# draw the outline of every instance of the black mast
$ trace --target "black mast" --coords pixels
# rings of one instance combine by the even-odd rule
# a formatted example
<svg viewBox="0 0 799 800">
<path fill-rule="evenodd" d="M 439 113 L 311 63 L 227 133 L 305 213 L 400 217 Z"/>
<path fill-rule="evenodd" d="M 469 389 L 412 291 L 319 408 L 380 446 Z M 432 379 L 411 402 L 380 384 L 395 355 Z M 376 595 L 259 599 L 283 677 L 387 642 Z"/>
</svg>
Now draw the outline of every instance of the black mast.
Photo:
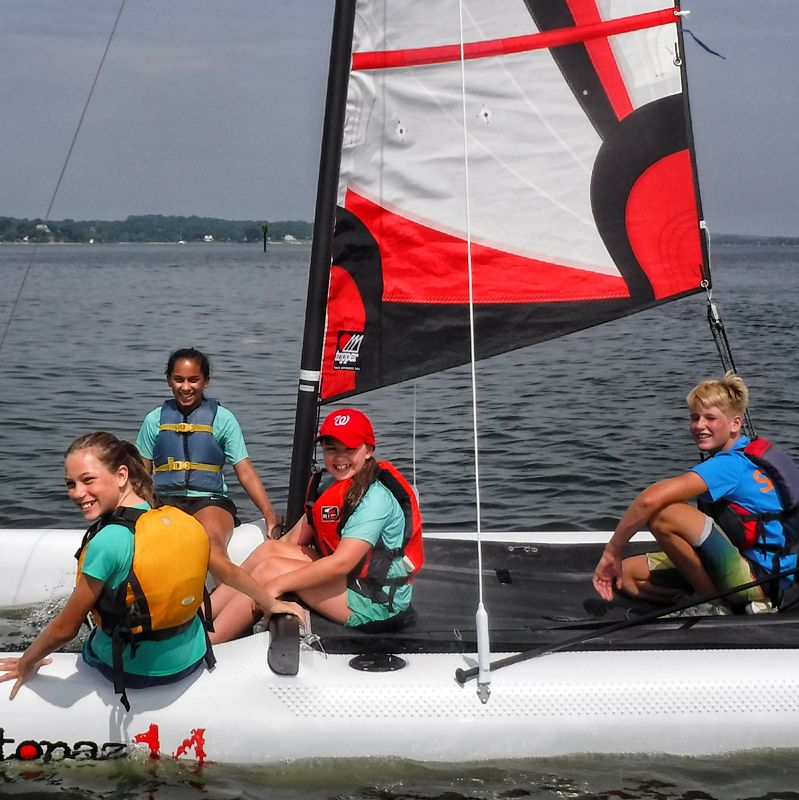
<svg viewBox="0 0 799 800">
<path fill-rule="evenodd" d="M 302 516 L 316 429 L 325 317 L 337 199 L 337 193 L 351 56 L 356 0 L 336 0 L 335 6 L 319 173 L 307 296 L 303 346 L 302 350 L 286 520 L 288 528 Z"/>
</svg>

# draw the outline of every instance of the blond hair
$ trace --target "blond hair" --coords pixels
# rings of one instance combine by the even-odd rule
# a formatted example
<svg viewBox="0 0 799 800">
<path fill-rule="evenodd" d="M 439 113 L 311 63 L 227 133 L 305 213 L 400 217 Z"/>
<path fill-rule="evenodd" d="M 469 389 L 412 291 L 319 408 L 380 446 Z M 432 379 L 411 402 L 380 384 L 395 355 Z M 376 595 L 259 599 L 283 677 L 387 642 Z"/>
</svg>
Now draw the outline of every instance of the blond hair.
<svg viewBox="0 0 799 800">
<path fill-rule="evenodd" d="M 743 417 L 747 410 L 749 393 L 748 389 L 743 379 L 729 370 L 721 380 L 707 380 L 700 383 L 691 390 L 686 398 L 689 408 L 696 406 L 705 408 L 716 407 L 729 416 L 739 415 Z"/>
</svg>

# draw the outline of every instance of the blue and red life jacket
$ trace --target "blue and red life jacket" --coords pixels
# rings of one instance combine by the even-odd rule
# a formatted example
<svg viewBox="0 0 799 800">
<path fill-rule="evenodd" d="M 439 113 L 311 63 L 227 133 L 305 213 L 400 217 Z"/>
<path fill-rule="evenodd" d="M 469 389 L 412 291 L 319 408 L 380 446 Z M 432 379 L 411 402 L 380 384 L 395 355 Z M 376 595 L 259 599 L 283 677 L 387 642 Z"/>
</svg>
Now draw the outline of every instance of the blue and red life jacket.
<svg viewBox="0 0 799 800">
<path fill-rule="evenodd" d="M 724 499 L 709 503 L 703 502 L 699 503 L 700 510 L 712 517 L 722 528 L 732 542 L 742 551 L 758 547 L 774 553 L 775 557 L 796 552 L 799 545 L 799 467 L 781 447 L 766 439 L 758 437 L 748 443 L 742 452 L 758 467 L 753 479 L 766 485 L 770 482 L 776 490 L 783 510 L 764 513 L 755 513 L 734 502 Z M 766 544 L 765 523 L 776 520 L 782 524 L 784 543 L 778 546 Z"/>
</svg>

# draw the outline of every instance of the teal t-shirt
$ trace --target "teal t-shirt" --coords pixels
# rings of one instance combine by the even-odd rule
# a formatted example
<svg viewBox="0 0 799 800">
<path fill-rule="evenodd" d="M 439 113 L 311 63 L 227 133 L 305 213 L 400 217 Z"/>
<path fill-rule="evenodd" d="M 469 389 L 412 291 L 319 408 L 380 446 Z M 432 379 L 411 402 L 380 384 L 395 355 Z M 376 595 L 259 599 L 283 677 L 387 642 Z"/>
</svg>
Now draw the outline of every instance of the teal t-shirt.
<svg viewBox="0 0 799 800">
<path fill-rule="evenodd" d="M 377 481 L 370 487 L 344 526 L 341 538 L 355 538 L 367 541 L 374 547 L 382 538 L 384 548 L 391 549 L 402 547 L 405 526 L 405 516 L 397 500 L 383 484 Z M 392 603 L 392 609 L 374 602 L 352 590 L 348 591 L 347 602 L 352 614 L 346 625 L 353 626 L 386 619 L 408 608 L 411 602 L 412 586 L 407 583 L 395 588 Z M 388 577 L 406 577 L 407 571 L 400 558 L 395 558 L 390 567 Z M 391 587 L 383 587 L 388 594 Z"/>
<path fill-rule="evenodd" d="M 192 665 L 204 656 L 206 649 L 205 632 L 198 616 L 186 630 L 167 640 L 155 641 L 139 641 L 135 656 L 131 657 L 129 645 L 123 652 L 123 668 L 126 673 L 149 676 L 162 676 L 175 674 Z M 82 568 L 83 573 L 108 585 L 113 589 L 117 588 L 128 575 L 133 557 L 133 536 L 127 527 L 116 524 L 111 524 L 101 529 L 92 539 L 87 546 Z M 113 663 L 111 637 L 98 627 L 91 638 L 91 652 L 101 661 L 110 667 Z M 93 660 L 84 642 L 84 660 L 91 664 Z M 149 504 L 143 504 L 135 507 L 150 509 Z"/>
<path fill-rule="evenodd" d="M 212 435 L 224 452 L 227 463 L 234 465 L 249 457 L 240 425 L 232 412 L 223 406 L 219 404 L 212 428 Z M 152 461 L 156 440 L 159 433 L 161 414 L 161 405 L 147 414 L 140 428 L 136 441 L 136 446 L 140 454 L 145 458 Z M 179 494 L 183 496 L 204 497 L 214 493 L 189 489 Z M 229 491 L 223 477 L 223 492 L 226 496 Z"/>
</svg>

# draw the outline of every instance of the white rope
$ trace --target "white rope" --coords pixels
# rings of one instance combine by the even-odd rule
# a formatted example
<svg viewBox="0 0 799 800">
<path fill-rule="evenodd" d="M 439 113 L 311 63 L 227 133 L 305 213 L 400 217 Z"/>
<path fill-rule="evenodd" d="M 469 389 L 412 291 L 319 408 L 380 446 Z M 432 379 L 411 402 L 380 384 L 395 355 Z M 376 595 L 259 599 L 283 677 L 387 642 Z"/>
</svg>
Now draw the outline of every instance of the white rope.
<svg viewBox="0 0 799 800">
<path fill-rule="evenodd" d="M 463 15 L 463 0 L 459 0 L 459 22 L 462 108 L 465 192 L 466 237 L 469 305 L 470 346 L 470 359 L 473 421 L 473 441 L 475 476 L 475 492 L 478 569 L 478 608 L 476 614 L 476 626 L 478 650 L 478 695 L 484 704 L 488 700 L 490 679 L 490 646 L 488 628 L 488 616 L 483 604 L 483 574 L 480 479 L 479 461 L 475 335 L 470 204 L 466 87 Z"/>
</svg>

